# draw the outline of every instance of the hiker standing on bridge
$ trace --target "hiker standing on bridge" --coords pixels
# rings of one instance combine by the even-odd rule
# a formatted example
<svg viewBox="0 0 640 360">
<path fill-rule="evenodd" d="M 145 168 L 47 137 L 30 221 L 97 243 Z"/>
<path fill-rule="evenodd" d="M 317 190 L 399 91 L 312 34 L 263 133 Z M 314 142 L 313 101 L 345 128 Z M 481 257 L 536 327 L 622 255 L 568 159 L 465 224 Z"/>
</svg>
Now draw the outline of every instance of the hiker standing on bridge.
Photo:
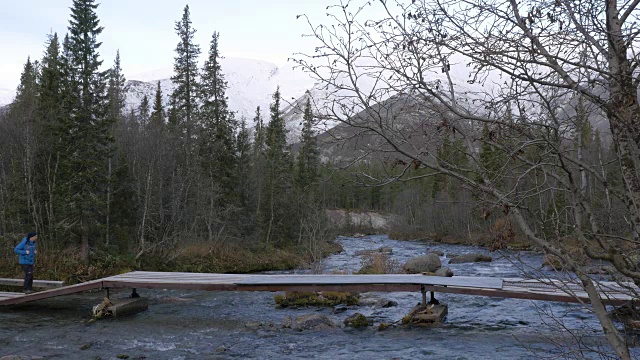
<svg viewBox="0 0 640 360">
<path fill-rule="evenodd" d="M 29 232 L 15 248 L 13 251 L 19 255 L 19 262 L 24 272 L 24 293 L 32 293 L 33 275 L 36 251 L 36 241 L 38 237 L 37 233 L 33 232 Z"/>
</svg>

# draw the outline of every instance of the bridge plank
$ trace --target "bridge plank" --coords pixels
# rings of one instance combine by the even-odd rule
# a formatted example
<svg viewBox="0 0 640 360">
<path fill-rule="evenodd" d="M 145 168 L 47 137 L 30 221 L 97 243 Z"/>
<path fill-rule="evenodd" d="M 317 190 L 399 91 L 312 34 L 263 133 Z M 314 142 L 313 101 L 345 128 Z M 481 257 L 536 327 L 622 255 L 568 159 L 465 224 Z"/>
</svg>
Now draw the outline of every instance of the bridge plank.
<svg viewBox="0 0 640 360">
<path fill-rule="evenodd" d="M 254 275 L 236 283 L 239 285 L 304 285 L 308 284 L 323 285 L 340 285 L 363 284 L 396 284 L 419 285 L 431 285 L 498 289 L 502 289 L 502 279 L 498 278 L 457 276 L 451 277 L 445 277 L 405 274 L 385 274 L 381 275 Z"/>
<path fill-rule="evenodd" d="M 443 293 L 568 302 L 589 301 L 587 295 L 578 284 L 571 281 L 506 278 L 474 277 L 456 276 L 451 278 L 409 274 L 348 275 L 253 274 L 172 273 L 136 271 L 76 285 L 26 295 L 19 293 L 0 293 L 0 305 L 15 304 L 105 287 L 120 288 L 149 288 L 221 291 L 353 291 L 361 292 L 378 291 L 392 292 L 425 290 Z M 619 304 L 630 301 L 634 297 L 627 289 L 639 290 L 633 285 L 603 282 L 598 284 L 601 294 L 606 303 Z"/>
<path fill-rule="evenodd" d="M 63 281 L 41 280 L 33 280 L 33 287 L 38 288 L 56 288 L 63 287 L 65 283 Z M 20 279 L 0 278 L 0 285 L 11 286 L 23 286 L 24 279 Z"/>
</svg>

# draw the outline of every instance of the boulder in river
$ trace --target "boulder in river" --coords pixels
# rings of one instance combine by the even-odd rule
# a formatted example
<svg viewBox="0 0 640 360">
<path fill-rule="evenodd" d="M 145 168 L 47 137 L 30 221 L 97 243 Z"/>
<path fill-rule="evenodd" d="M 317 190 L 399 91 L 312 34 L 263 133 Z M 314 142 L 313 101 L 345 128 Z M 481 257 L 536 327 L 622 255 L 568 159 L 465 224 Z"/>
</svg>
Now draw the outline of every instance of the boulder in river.
<svg viewBox="0 0 640 360">
<path fill-rule="evenodd" d="M 431 253 L 429 254 L 409 259 L 403 266 L 403 270 L 407 273 L 413 273 L 434 272 L 441 267 L 441 262 L 439 256 L 435 254 Z"/>
<path fill-rule="evenodd" d="M 363 328 L 369 326 L 369 322 L 367 318 L 363 314 L 359 313 L 355 313 L 344 320 L 344 324 L 351 327 L 358 328 Z"/>
<path fill-rule="evenodd" d="M 442 268 L 438 269 L 435 273 L 435 276 L 448 277 L 453 277 L 454 275 L 451 269 L 447 267 L 448 268 Z"/>
<path fill-rule="evenodd" d="M 430 250 L 429 253 L 431 253 L 435 254 L 439 256 L 444 256 L 444 252 L 441 250 Z"/>
<path fill-rule="evenodd" d="M 306 330 L 318 330 L 331 329 L 336 327 L 332 320 L 327 316 L 322 314 L 308 314 L 297 317 L 292 321 L 291 326 L 292 329 L 301 331 Z"/>
<path fill-rule="evenodd" d="M 464 254 L 450 259 L 449 264 L 469 263 L 478 262 L 490 262 L 493 260 L 491 256 L 482 254 Z"/>
<path fill-rule="evenodd" d="M 399 304 L 395 301 L 379 297 L 377 294 L 371 293 L 362 294 L 360 299 L 359 306 L 369 306 L 375 309 L 382 308 L 396 307 Z"/>
</svg>

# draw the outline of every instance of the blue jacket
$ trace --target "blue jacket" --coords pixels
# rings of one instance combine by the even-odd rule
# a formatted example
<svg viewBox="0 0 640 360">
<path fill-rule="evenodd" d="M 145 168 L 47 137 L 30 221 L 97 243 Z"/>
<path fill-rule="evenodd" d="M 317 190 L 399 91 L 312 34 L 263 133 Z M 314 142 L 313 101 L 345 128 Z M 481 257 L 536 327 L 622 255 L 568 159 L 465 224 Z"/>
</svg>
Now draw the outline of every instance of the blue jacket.
<svg viewBox="0 0 640 360">
<path fill-rule="evenodd" d="M 24 265 L 33 265 L 35 258 L 36 242 L 28 240 L 25 236 L 19 244 L 15 247 L 14 252 L 19 255 L 19 264 Z M 26 250 L 29 250 L 29 254 L 26 253 Z"/>
</svg>

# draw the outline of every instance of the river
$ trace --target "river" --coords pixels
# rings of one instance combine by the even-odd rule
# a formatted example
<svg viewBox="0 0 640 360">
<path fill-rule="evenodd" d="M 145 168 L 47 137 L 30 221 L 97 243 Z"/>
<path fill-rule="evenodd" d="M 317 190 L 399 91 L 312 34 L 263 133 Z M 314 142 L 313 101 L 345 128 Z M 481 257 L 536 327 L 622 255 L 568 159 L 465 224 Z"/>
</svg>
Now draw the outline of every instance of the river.
<svg viewBox="0 0 640 360">
<path fill-rule="evenodd" d="M 354 312 L 360 312 L 377 323 L 397 323 L 421 298 L 420 293 L 372 293 L 365 296 L 394 300 L 399 305 L 388 308 L 375 308 L 371 306 L 350 307 L 344 312 L 335 314 L 331 308 L 281 309 L 275 307 L 272 292 L 219 292 L 139 289 L 139 294 L 149 298 L 149 309 L 134 316 L 90 322 L 89 310 L 103 299 L 103 292 L 86 293 L 44 300 L 29 304 L 0 309 L 0 358 L 7 355 L 53 359 L 118 359 L 126 356 L 130 359 L 439 359 L 493 359 L 574 358 L 597 357 L 586 353 L 566 353 L 575 347 L 576 333 L 584 346 L 597 348 L 606 344 L 598 323 L 590 312 L 577 305 L 449 294 L 436 294 L 439 301 L 449 304 L 449 314 L 444 324 L 435 328 L 415 328 L 399 326 L 380 331 L 374 326 L 361 330 L 341 327 L 331 330 L 301 332 L 281 327 L 283 319 L 317 312 L 328 315 L 338 324 Z M 450 254 L 489 253 L 486 249 L 467 246 L 432 244 L 391 240 L 383 234 L 359 238 L 343 237 L 338 238 L 345 251 L 322 260 L 323 272 L 356 272 L 362 264 L 356 251 L 392 247 L 393 255 L 401 264 L 411 257 L 437 250 L 444 251 L 443 266 L 449 266 L 456 275 L 508 277 L 522 277 L 524 268 L 540 268 L 542 255 L 528 252 L 490 252 L 494 259 L 491 263 L 447 264 Z M 119 291 L 111 296 L 125 297 L 129 292 Z"/>
</svg>

